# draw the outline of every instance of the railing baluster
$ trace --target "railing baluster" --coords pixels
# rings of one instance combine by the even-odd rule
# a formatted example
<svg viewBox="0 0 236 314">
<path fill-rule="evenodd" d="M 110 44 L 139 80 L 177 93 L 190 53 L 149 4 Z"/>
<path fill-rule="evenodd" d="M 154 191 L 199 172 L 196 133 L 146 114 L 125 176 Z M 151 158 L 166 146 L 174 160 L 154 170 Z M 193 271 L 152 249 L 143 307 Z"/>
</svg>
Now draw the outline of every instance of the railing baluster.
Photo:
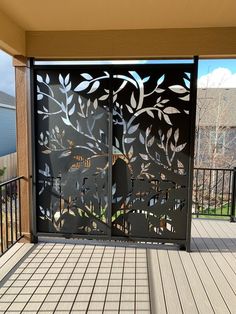
<svg viewBox="0 0 236 314">
<path fill-rule="evenodd" d="M 19 232 L 21 238 L 22 235 L 21 220 L 21 204 L 20 200 L 21 194 L 21 186 L 20 181 L 18 181 L 19 187 L 18 204 L 19 202 Z"/>
<path fill-rule="evenodd" d="M 204 212 L 203 208 L 204 210 L 204 195 L 205 181 L 205 169 L 203 169 L 203 173 L 202 186 L 202 205 L 201 209 L 202 213 Z"/>
<path fill-rule="evenodd" d="M 217 203 L 217 193 L 218 179 L 218 171 L 217 168 L 215 172 L 216 172 L 215 183 L 215 204 L 214 209 L 216 215 Z"/>
<path fill-rule="evenodd" d="M 12 198 L 13 198 L 12 185 L 13 184 L 11 181 L 10 186 L 9 192 L 10 194 L 10 222 L 11 222 L 10 226 L 11 240 L 11 244 L 13 244 L 13 216 L 12 211 L 13 213 L 13 207 L 12 209 L 13 205 Z"/>
<path fill-rule="evenodd" d="M 208 192 L 209 190 L 208 201 L 208 206 L 207 211 L 208 209 L 208 215 L 210 211 L 211 196 L 211 188 L 212 174 L 212 169 L 209 169 L 210 176 L 209 177 L 209 187 Z"/>
<path fill-rule="evenodd" d="M 0 183 L 0 255 L 6 252 L 9 248 L 12 245 L 22 237 L 21 228 L 21 210 L 19 206 L 19 214 L 18 211 L 18 202 L 20 195 L 20 188 L 17 196 L 17 185 L 20 185 L 20 180 L 24 177 L 17 177 L 6 182 Z M 21 231 L 18 235 L 18 228 Z M 15 232 L 15 238 L 13 237 Z M 18 219 L 19 216 L 19 221 Z"/>
<path fill-rule="evenodd" d="M 223 170 L 222 173 L 223 173 L 222 178 L 222 186 L 221 201 L 221 216 L 222 214 L 223 209 L 224 195 L 224 189 L 225 175 L 225 170 Z"/>
<path fill-rule="evenodd" d="M 8 195 L 7 191 L 8 187 L 8 184 L 6 184 L 5 187 L 5 227 L 6 225 L 5 231 L 6 247 L 7 249 L 8 245 Z"/>
<path fill-rule="evenodd" d="M 231 183 L 232 177 L 232 171 L 229 172 L 228 188 L 228 195 L 227 210 L 228 214 L 230 211 L 230 207 L 232 200 L 232 195 L 233 197 L 232 191 L 232 187 Z"/>
<path fill-rule="evenodd" d="M 3 213 L 2 198 L 2 186 L 0 186 L 0 221 L 1 237 L 1 253 L 3 253 L 3 220 L 2 222 L 3 218 Z"/>
<path fill-rule="evenodd" d="M 230 220 L 231 222 L 235 222 L 235 208 L 236 194 L 235 196 L 236 192 L 236 166 L 233 170 L 232 183 L 232 190 L 231 203 L 231 207 Z"/>
</svg>

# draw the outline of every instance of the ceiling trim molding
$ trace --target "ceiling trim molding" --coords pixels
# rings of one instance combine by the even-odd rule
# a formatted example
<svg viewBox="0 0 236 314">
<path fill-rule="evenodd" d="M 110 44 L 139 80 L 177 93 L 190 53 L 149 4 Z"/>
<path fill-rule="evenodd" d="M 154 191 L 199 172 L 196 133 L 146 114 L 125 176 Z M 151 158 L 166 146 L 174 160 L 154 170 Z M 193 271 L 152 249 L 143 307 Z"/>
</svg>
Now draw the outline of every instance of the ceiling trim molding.
<svg viewBox="0 0 236 314">
<path fill-rule="evenodd" d="M 20 27 L 12 21 L 1 11 L 0 12 L 0 49 L 2 49 L 8 53 L 12 55 L 25 55 L 25 31 Z"/>
<path fill-rule="evenodd" d="M 139 30 L 88 31 L 32 31 L 26 32 L 26 56 L 44 59 L 50 58 L 57 59 L 122 59 L 126 58 L 130 59 L 145 58 L 170 57 L 190 57 L 197 55 L 204 57 L 219 57 L 236 56 L 236 27 L 231 27 L 227 28 L 209 28 L 187 29 L 161 29 Z"/>
</svg>

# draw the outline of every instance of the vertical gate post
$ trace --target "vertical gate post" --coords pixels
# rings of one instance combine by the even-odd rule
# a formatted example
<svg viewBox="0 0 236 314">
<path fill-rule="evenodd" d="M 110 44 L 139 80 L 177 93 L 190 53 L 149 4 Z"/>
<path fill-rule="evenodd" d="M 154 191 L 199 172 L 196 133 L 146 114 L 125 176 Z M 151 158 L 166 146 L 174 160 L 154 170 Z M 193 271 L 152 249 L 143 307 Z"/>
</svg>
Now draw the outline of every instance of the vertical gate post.
<svg viewBox="0 0 236 314">
<path fill-rule="evenodd" d="M 19 199 L 21 211 L 21 225 L 23 238 L 23 242 L 31 242 L 30 210 L 31 212 L 31 196 L 30 181 L 32 164 L 31 160 L 30 137 L 31 132 L 30 130 L 30 126 L 29 85 L 29 64 L 28 59 L 22 56 L 15 56 L 13 60 L 13 64 L 15 68 L 16 99 L 16 113 L 17 147 L 17 168 L 18 176 L 22 176 L 24 177 L 21 184 Z"/>
<path fill-rule="evenodd" d="M 231 205 L 231 211 L 230 222 L 235 222 L 235 210 L 236 194 L 236 167 L 234 167 L 233 170 L 232 186 L 232 190 Z"/>
</svg>

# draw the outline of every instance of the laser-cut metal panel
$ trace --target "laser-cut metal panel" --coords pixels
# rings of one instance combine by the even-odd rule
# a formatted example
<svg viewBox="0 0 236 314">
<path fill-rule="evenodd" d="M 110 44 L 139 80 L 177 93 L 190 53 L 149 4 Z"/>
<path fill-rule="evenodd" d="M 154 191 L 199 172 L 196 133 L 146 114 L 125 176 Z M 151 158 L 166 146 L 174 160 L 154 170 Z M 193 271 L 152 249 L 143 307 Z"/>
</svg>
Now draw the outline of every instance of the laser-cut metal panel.
<svg viewBox="0 0 236 314">
<path fill-rule="evenodd" d="M 168 240 L 186 240 L 187 228 L 187 216 L 190 212 L 189 203 L 190 173 L 190 159 L 193 153 L 191 125 L 195 110 L 193 82 L 194 64 L 180 65 L 104 66 L 94 67 L 88 66 L 84 69 L 76 67 L 72 68 L 35 68 L 35 86 L 36 156 L 37 231 L 47 233 L 77 234 L 86 236 L 97 235 L 118 238 L 144 239 L 149 241 Z"/>
<path fill-rule="evenodd" d="M 107 234 L 108 186 L 107 170 L 108 166 L 108 119 L 109 73 L 95 69 L 90 72 L 74 70 L 49 70 L 37 70 L 35 74 L 36 79 L 37 107 L 35 111 L 36 117 L 36 150 L 37 162 L 36 166 L 37 182 L 37 200 L 38 232 L 53 232 L 87 234 Z"/>
<path fill-rule="evenodd" d="M 190 102 L 190 83 L 193 72 L 189 71 L 189 67 L 167 66 L 157 66 L 145 68 L 135 67 L 114 70 L 113 98 L 114 102 L 113 117 L 113 194 L 112 215 L 113 235 L 117 235 L 135 238 L 160 238 L 185 239 L 186 235 L 188 204 L 189 172 L 190 144 L 190 111 L 195 109 L 194 104 Z"/>
</svg>

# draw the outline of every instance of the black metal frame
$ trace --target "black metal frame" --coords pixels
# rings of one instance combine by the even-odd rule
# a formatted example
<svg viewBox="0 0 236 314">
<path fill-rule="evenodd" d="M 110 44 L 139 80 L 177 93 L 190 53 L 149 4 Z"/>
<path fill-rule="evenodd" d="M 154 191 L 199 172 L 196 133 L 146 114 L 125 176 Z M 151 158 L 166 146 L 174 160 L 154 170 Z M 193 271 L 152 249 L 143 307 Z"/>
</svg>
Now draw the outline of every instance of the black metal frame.
<svg viewBox="0 0 236 314">
<path fill-rule="evenodd" d="M 193 162 L 194 144 L 195 121 L 196 111 L 195 109 L 191 111 L 191 130 L 189 135 L 190 147 L 190 153 L 191 157 L 188 171 L 189 175 L 188 196 L 187 205 L 188 209 L 187 220 L 187 230 L 185 239 L 167 239 L 149 238 L 147 239 L 135 237 L 133 240 L 132 237 L 113 237 L 111 234 L 111 229 L 109 234 L 105 236 L 99 235 L 100 236 L 86 235 L 55 233 L 43 233 L 37 231 L 36 221 L 37 217 L 36 210 L 36 167 L 37 161 L 36 150 L 35 131 L 37 128 L 37 122 L 34 110 L 36 101 L 34 90 L 35 90 L 35 70 L 48 70 L 52 69 L 56 70 L 60 70 L 64 69 L 68 70 L 77 68 L 81 70 L 94 69 L 101 69 L 101 65 L 35 65 L 33 59 L 31 59 L 31 95 L 32 107 L 31 105 L 32 113 L 32 135 L 33 169 L 32 179 L 33 193 L 33 209 L 31 222 L 32 228 L 33 238 L 36 243 L 38 236 L 48 236 L 80 238 L 92 239 L 96 238 L 105 239 L 109 239 L 121 241 L 144 241 L 158 243 L 175 243 L 180 244 L 180 246 L 190 252 L 191 222 L 192 194 Z M 180 69 L 184 68 L 185 71 L 189 70 L 192 71 L 194 63 L 194 74 L 191 81 L 191 88 L 195 91 L 192 95 L 190 102 L 194 104 L 196 100 L 197 71 L 198 59 L 196 56 L 193 64 L 158 64 L 159 68 L 170 68 L 174 66 Z M 109 70 L 112 74 L 112 69 L 127 69 L 127 65 L 102 65 L 103 70 Z M 110 104 L 109 121 L 109 130 L 112 135 L 112 94 L 110 90 L 109 100 Z M 138 70 L 139 69 L 144 69 L 153 68 L 153 64 L 148 65 L 148 64 L 143 65 L 132 65 L 132 69 Z M 109 189 L 109 207 L 111 208 L 112 198 L 111 195 L 111 186 Z M 109 181 L 111 184 L 112 172 L 112 167 L 109 167 Z M 112 136 L 110 136 L 110 152 L 112 151 Z M 108 222 L 111 222 L 111 209 L 110 209 L 108 214 L 109 218 Z M 112 165 L 112 158 L 109 152 L 109 164 Z"/>
</svg>

